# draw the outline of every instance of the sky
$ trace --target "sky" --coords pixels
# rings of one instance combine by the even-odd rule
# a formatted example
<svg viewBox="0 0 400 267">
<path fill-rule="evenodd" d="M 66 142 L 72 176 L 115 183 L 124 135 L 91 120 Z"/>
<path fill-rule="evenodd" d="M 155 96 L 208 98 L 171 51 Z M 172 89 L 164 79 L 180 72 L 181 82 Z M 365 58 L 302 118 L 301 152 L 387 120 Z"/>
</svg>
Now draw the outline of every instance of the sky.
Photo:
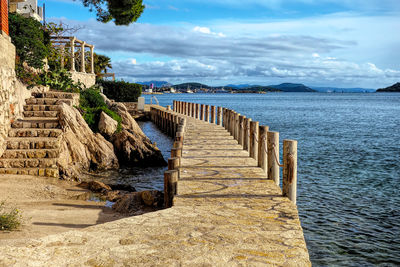
<svg viewBox="0 0 400 267">
<path fill-rule="evenodd" d="M 95 15 L 82 5 L 81 0 L 39 0 L 40 5 L 45 1 L 47 21 L 62 22 L 72 26 L 77 25 L 84 27 L 75 34 L 77 38 L 95 45 L 95 52 L 109 56 L 112 60 L 113 69 L 118 79 L 135 82 L 152 80 L 165 81 L 175 84 L 186 82 L 199 82 L 211 85 L 244 84 L 271 85 L 285 82 L 302 83 L 311 86 L 376 88 L 385 87 L 400 81 L 400 0 L 185 0 L 144 0 L 145 10 L 137 22 L 128 26 L 115 26 L 112 22 L 105 24 L 96 21 Z"/>
</svg>

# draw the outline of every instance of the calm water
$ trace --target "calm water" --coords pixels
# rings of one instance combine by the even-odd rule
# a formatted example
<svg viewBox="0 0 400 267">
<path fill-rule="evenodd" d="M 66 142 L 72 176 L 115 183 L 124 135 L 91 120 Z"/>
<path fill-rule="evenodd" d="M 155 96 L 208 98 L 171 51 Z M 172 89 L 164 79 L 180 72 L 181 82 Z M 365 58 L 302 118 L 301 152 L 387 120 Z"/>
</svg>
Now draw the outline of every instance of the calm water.
<svg viewBox="0 0 400 267">
<path fill-rule="evenodd" d="M 172 105 L 173 99 L 227 107 L 269 126 L 271 130 L 279 131 L 281 139 L 295 139 L 299 141 L 298 148 L 298 207 L 305 236 L 313 266 L 400 266 L 400 94 L 330 94 L 308 93 L 272 93 L 267 95 L 249 94 L 234 95 L 230 94 L 168 94 L 157 96 L 161 105 Z M 145 123 L 142 129 L 155 141 L 168 157 L 170 145 L 165 137 L 154 134 L 154 129 L 151 123 Z M 162 189 L 162 179 L 151 179 L 153 186 Z M 146 103 L 150 103 L 150 96 L 145 96 Z M 154 177 L 163 177 L 159 174 Z"/>
</svg>

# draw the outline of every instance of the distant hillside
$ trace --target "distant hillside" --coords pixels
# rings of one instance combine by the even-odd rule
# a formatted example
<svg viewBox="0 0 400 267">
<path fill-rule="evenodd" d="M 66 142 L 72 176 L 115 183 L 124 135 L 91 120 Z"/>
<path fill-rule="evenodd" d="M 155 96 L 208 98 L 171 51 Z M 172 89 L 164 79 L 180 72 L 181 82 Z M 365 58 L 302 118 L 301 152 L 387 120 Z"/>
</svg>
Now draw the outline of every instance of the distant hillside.
<svg viewBox="0 0 400 267">
<path fill-rule="evenodd" d="M 302 84 L 284 83 L 283 83 L 279 85 L 271 85 L 266 87 L 272 88 L 285 92 L 316 92 L 316 91 Z"/>
<path fill-rule="evenodd" d="M 345 88 L 327 87 L 310 87 L 313 89 L 319 92 L 324 92 L 343 93 L 371 93 L 376 92 L 376 89 L 362 88 Z"/>
<path fill-rule="evenodd" d="M 198 83 L 181 83 L 183 84 L 174 85 L 173 87 L 178 90 L 184 90 L 188 89 L 188 88 L 192 90 L 197 89 L 201 89 L 201 88 L 205 89 L 212 88 L 209 86 L 204 84 Z"/>
<path fill-rule="evenodd" d="M 170 86 L 171 84 L 165 81 L 148 81 L 144 82 L 137 82 L 137 84 L 139 84 L 149 86 L 152 84 L 154 84 L 154 87 L 157 87 Z"/>
<path fill-rule="evenodd" d="M 393 85 L 385 88 L 378 89 L 377 92 L 400 92 L 400 83 L 397 83 Z"/>
</svg>

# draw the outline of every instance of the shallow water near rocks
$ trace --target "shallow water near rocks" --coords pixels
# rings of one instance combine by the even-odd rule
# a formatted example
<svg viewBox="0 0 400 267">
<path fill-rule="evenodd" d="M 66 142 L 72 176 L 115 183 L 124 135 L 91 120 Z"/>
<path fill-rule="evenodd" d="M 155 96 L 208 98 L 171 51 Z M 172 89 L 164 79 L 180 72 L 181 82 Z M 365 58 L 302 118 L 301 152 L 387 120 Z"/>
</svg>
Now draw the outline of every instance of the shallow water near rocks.
<svg viewBox="0 0 400 267">
<path fill-rule="evenodd" d="M 90 178 L 109 184 L 128 184 L 134 186 L 137 191 L 150 190 L 163 190 L 164 182 L 164 171 L 168 168 L 164 166 L 162 167 L 147 167 L 143 168 L 139 167 L 124 167 L 117 171 L 107 171 L 95 175 L 91 175 Z M 152 142 L 157 144 L 157 146 L 161 151 L 164 158 L 167 161 L 170 155 L 170 151 L 173 144 L 173 140 L 162 132 L 151 122 L 137 122 L 145 134 Z"/>
</svg>

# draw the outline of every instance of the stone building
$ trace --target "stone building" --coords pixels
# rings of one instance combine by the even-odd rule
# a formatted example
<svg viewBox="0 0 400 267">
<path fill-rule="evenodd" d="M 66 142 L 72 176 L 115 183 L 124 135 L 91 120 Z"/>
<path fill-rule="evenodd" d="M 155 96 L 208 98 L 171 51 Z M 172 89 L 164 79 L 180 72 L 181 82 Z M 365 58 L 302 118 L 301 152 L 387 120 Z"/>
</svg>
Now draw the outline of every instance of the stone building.
<svg viewBox="0 0 400 267">
<path fill-rule="evenodd" d="M 10 0 L 9 3 L 9 11 L 11 12 L 15 12 L 22 15 L 26 17 L 31 17 L 39 21 L 43 21 L 43 8 L 38 6 L 37 0 Z"/>
</svg>

